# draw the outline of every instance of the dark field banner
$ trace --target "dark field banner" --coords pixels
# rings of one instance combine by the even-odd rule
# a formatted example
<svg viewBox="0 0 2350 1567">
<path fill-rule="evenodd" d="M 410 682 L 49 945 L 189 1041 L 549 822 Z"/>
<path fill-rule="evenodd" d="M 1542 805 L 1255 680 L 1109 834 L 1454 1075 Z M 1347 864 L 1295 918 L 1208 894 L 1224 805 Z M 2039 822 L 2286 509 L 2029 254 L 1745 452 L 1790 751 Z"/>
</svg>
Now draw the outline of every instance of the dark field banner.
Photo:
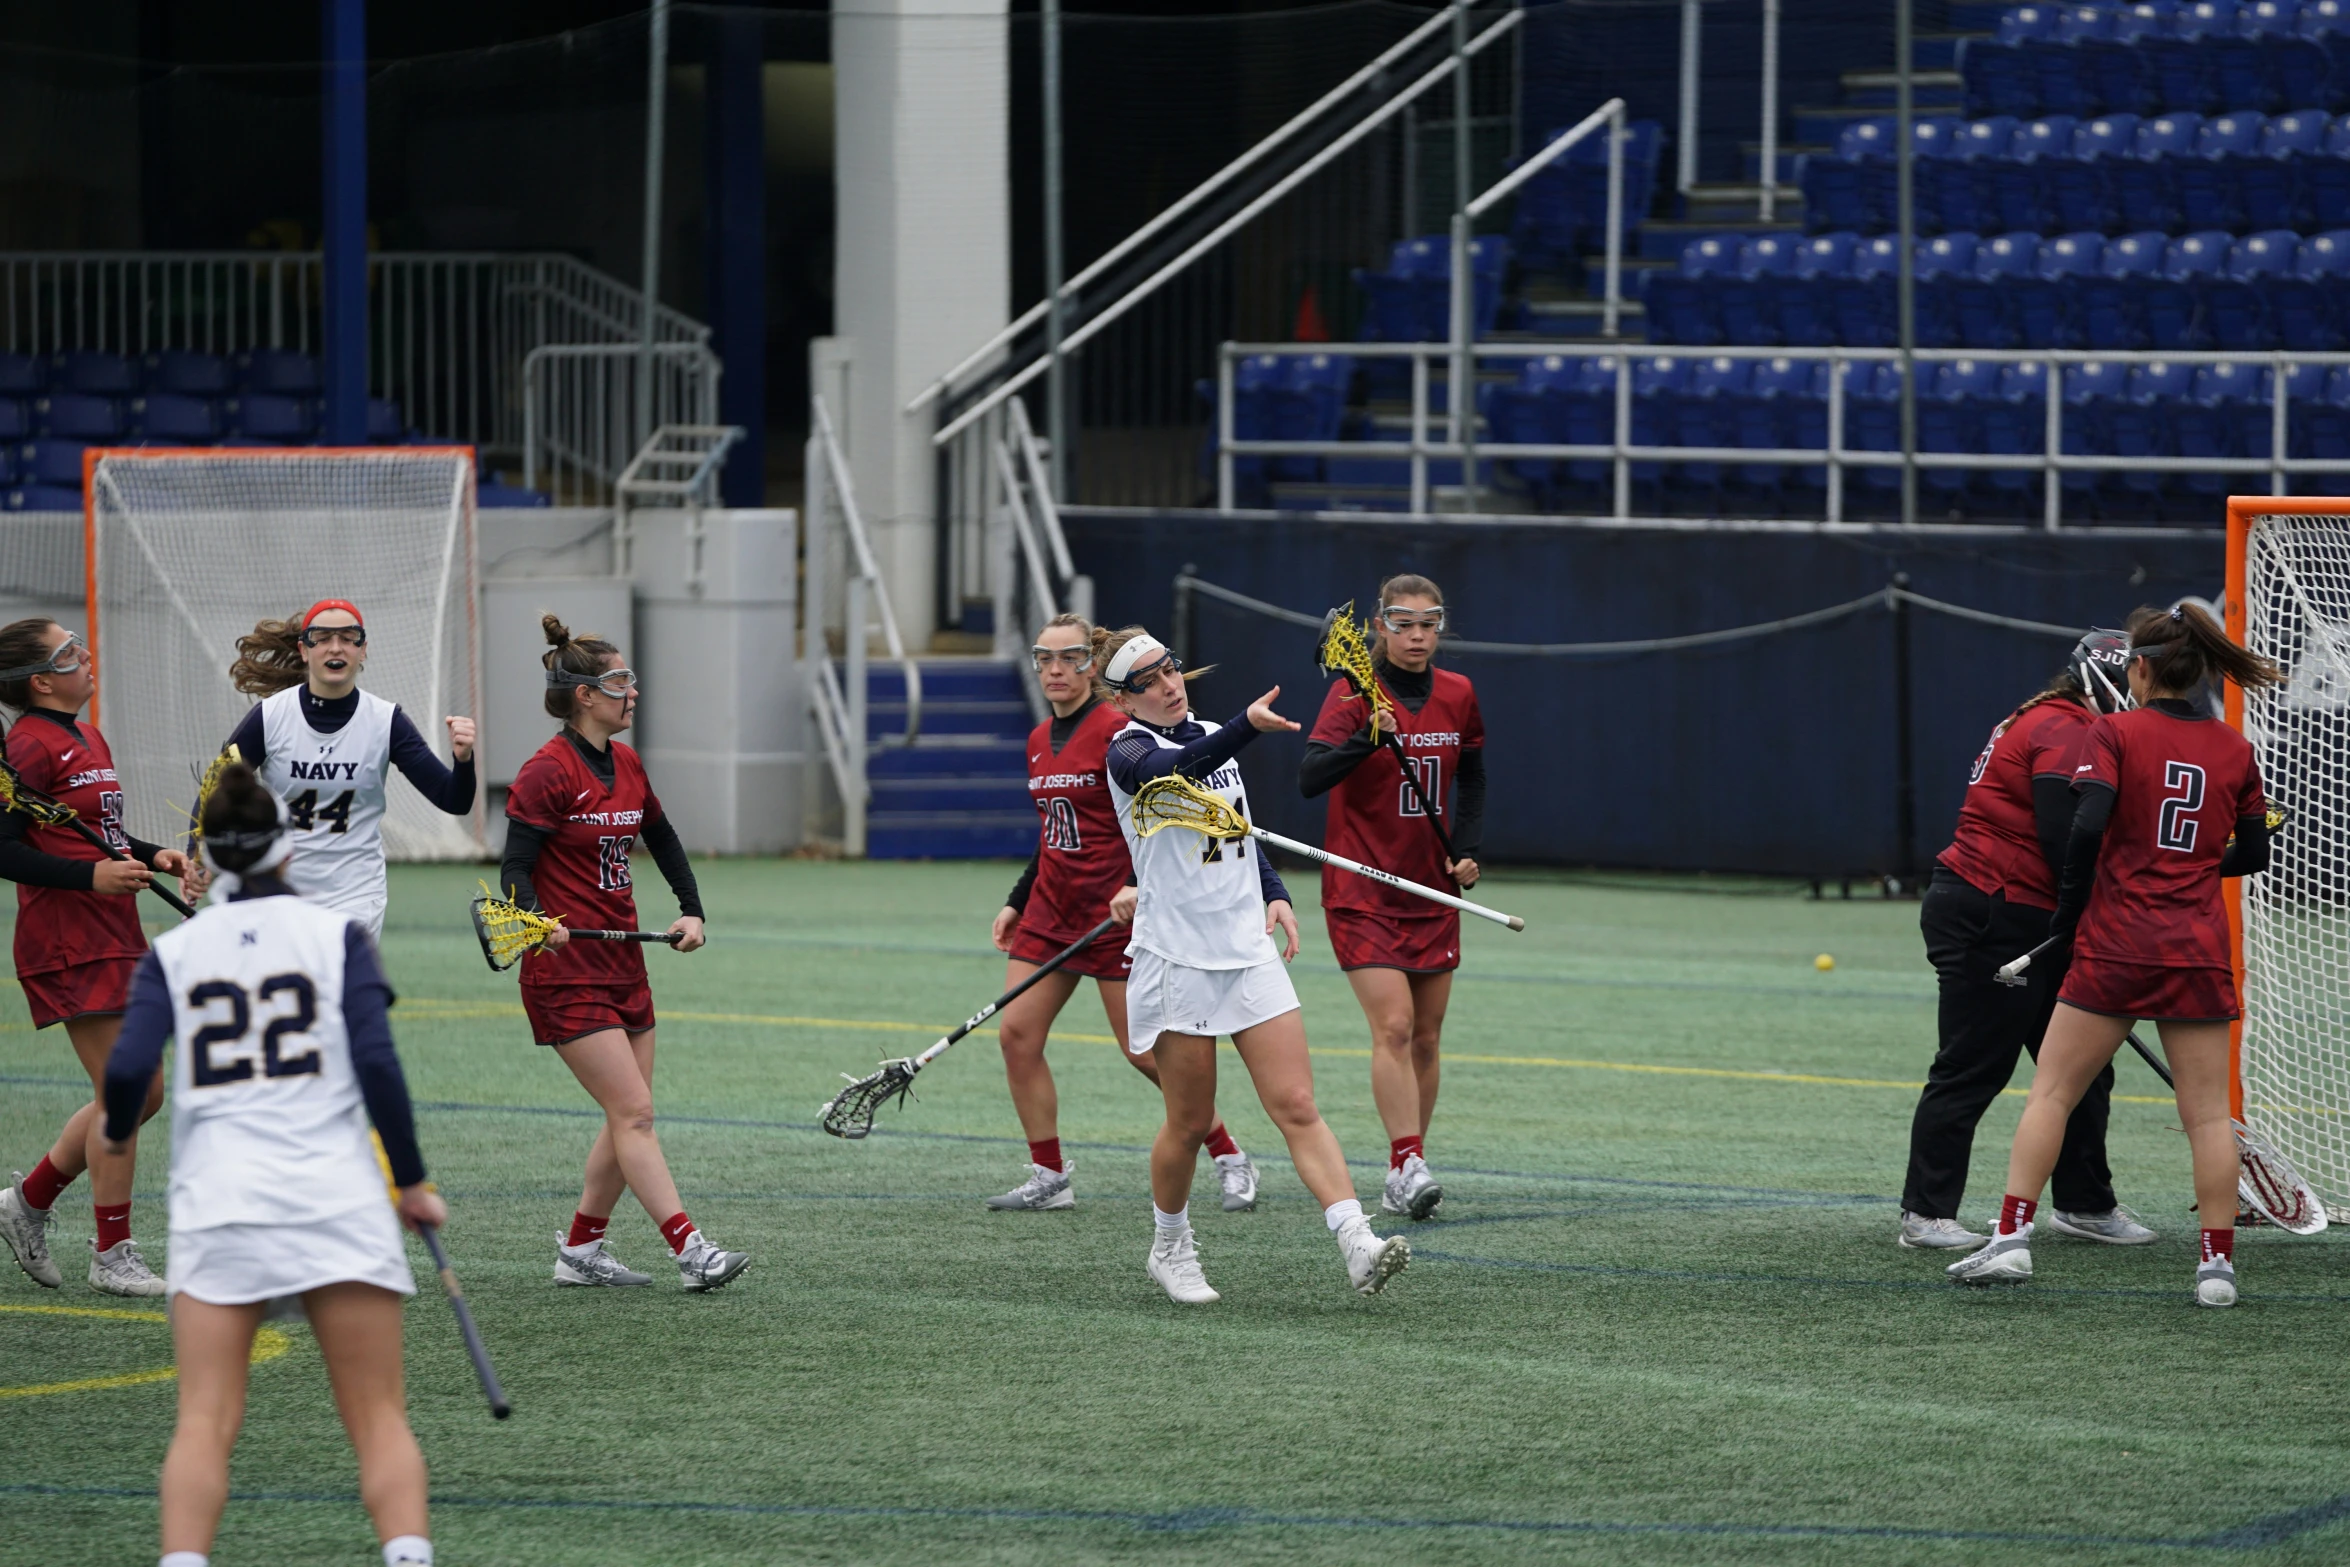
<svg viewBox="0 0 2350 1567">
<path fill-rule="evenodd" d="M 2066 639 L 1883 597 L 1828 620 L 1694 648 L 1560 657 L 1447 649 L 1440 661 L 1475 680 L 1489 736 L 1488 859 L 1499 862 L 1843 877 L 1918 872 L 1946 844 L 1972 763 L 1995 724 L 2060 666 Z M 1944 605 L 2053 626 L 2117 625 L 2134 606 L 2221 595 L 2224 548 L 2217 532 L 2163 534 L 1857 531 L 1833 534 L 1465 522 L 1333 521 L 1070 510 L 1063 517 L 1078 570 L 1093 575 L 1101 620 L 1188 638 L 1190 662 L 1218 666 L 1193 688 L 1204 716 L 1227 718 L 1273 683 L 1283 686 L 1280 710 L 1310 727 L 1326 686 L 1313 667 L 1314 631 L 1200 591 L 1189 594 L 1188 627 L 1175 624 L 1180 574 L 1313 618 L 1350 598 L 1368 607 L 1385 575 L 1418 571 L 1445 588 L 1454 636 L 1483 643 L 1569 644 L 1673 638 L 1773 622 L 1861 600 L 1894 584 Z M 1242 758 L 1252 816 L 1271 829 L 1319 842 L 1323 809 L 1295 786 L 1302 735 L 1259 740 Z"/>
</svg>

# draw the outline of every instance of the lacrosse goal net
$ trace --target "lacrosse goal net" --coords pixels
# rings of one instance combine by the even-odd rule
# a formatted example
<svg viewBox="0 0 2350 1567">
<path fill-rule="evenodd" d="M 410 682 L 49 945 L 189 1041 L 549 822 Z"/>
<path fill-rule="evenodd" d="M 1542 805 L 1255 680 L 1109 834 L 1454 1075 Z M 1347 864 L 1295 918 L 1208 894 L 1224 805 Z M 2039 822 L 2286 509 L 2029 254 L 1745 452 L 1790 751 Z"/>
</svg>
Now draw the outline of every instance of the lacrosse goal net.
<svg viewBox="0 0 2350 1567">
<path fill-rule="evenodd" d="M 2334 1212 L 2350 1206 L 2350 498 L 2239 498 L 2229 501 L 2227 608 L 2230 635 L 2282 667 L 2289 680 L 2282 688 L 2249 694 L 2229 685 L 2227 714 L 2253 744 L 2269 799 L 2289 814 L 2275 835 L 2269 871 L 2227 883 L 2238 937 L 2240 1116 L 2286 1156 Z"/>
<path fill-rule="evenodd" d="M 262 620 L 294 617 L 322 598 L 345 598 L 359 606 L 369 635 L 361 687 L 400 706 L 444 760 L 450 760 L 443 715 L 479 713 L 475 614 L 474 459 L 466 447 L 95 449 L 87 454 L 84 517 L 88 632 L 99 649 L 98 688 L 91 715 L 102 723 L 122 778 L 130 830 L 156 842 L 178 842 L 199 773 L 255 701 L 230 684 L 238 639 Z M 391 782 L 381 833 L 390 859 L 473 859 L 483 851 L 480 803 L 469 818 L 445 815 L 403 782 Z"/>
</svg>

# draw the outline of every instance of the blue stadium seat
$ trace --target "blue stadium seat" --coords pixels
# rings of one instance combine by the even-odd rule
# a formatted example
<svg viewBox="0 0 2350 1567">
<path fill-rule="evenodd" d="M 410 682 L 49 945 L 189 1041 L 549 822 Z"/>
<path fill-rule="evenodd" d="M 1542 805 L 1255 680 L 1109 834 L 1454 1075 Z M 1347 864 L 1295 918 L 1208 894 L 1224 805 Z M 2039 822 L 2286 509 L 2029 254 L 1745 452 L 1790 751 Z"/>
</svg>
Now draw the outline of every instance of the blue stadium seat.
<svg viewBox="0 0 2350 1567">
<path fill-rule="evenodd" d="M 33 428 L 28 404 L 23 400 L 15 398 L 0 398 L 0 441 L 19 441 L 30 436 Z"/>
<path fill-rule="evenodd" d="M 1739 345 L 1773 345 L 1781 342 L 1778 320 L 1782 281 L 1792 281 L 1801 242 L 1789 234 L 1764 234 L 1751 239 L 1741 246 L 1736 274 L 1716 282 L 1712 291 L 1724 342 Z"/>
<path fill-rule="evenodd" d="M 131 427 L 140 438 L 148 442 L 201 444 L 215 440 L 221 433 L 218 404 L 209 399 L 160 392 L 130 403 Z"/>
<path fill-rule="evenodd" d="M 2039 245 L 2030 276 L 2010 279 L 2007 296 L 2020 346 L 2028 348 L 2078 348 L 2086 343 L 2077 298 L 2084 279 L 2096 276 L 2105 240 L 2093 231 L 2050 238 Z"/>
<path fill-rule="evenodd" d="M 2199 114 L 2168 113 L 2140 120 L 2130 157 L 2115 159 L 2107 172 L 2111 197 L 2123 223 L 2138 225 L 2140 232 L 2151 228 L 2170 232 L 2181 225 L 2175 171 L 2181 159 L 2191 154 L 2203 123 Z"/>
<path fill-rule="evenodd" d="M 1965 108 L 1971 117 L 1999 114 L 2026 116 L 2039 112 L 2039 80 L 2027 47 L 2054 35 L 2056 13 L 2053 8 L 2024 4 L 2002 13 L 1995 36 L 1988 40 L 1971 38 L 1960 41 L 1956 62 L 1963 79 Z"/>
<path fill-rule="evenodd" d="M 2250 235 L 2233 243 L 2221 275 L 2202 286 L 2201 304 L 2212 345 L 2223 350 L 2262 350 L 2282 346 L 2268 301 L 2276 281 L 2291 273 L 2299 246 L 2298 236 L 2286 229 Z"/>
<path fill-rule="evenodd" d="M 2124 236 L 2104 244 L 2096 276 L 2081 279 L 2075 286 L 2082 345 L 2092 349 L 2136 349 L 2148 346 L 2148 333 L 2141 296 L 2144 288 L 2158 277 L 2170 241 L 2160 232 L 2147 231 Z"/>
<path fill-rule="evenodd" d="M 84 511 L 84 498 L 77 481 L 74 487 L 39 483 L 25 484 L 6 492 L 6 504 L 9 511 L 78 513 Z"/>
<path fill-rule="evenodd" d="M 78 493 L 83 479 L 83 456 L 87 443 L 64 439 L 42 438 L 23 443 L 17 450 L 16 473 L 20 481 L 71 487 Z"/>
<path fill-rule="evenodd" d="M 396 400 L 370 397 L 367 406 L 366 437 L 369 444 L 397 444 L 406 440 L 411 433 L 406 426 L 401 406 Z"/>
<path fill-rule="evenodd" d="M 1527 182 L 1518 197 L 1512 247 L 1534 265 L 1560 271 L 1580 253 L 1605 249 L 1606 235 L 1608 142 L 1605 134 L 1589 136 Z M 1626 234 L 1636 228 L 1652 204 L 1663 139 L 1661 125 L 1655 120 L 1628 121 L 1624 149 L 1625 191 L 1619 223 Z M 1549 132 L 1536 146 L 1546 145 L 1564 131 L 1564 127 Z"/>
<path fill-rule="evenodd" d="M 2231 107 L 2222 96 L 2217 59 L 2224 51 L 2221 46 L 2235 42 L 2235 7 L 2231 0 L 2196 0 L 2176 11 L 2168 34 L 2142 41 L 2161 101 L 2169 112 L 2209 113 Z"/>
<path fill-rule="evenodd" d="M 2288 370 L 2286 384 L 2291 455 L 2308 459 L 2350 461 L 2350 380 L 2323 367 L 2298 365 Z M 2328 475 L 2329 484 L 2339 484 L 2341 475 Z"/>
<path fill-rule="evenodd" d="M 2042 156 L 2069 157 L 2077 122 L 2072 116 L 2051 116 L 2019 126 L 2010 141 L 2005 157 L 1988 165 L 1992 214 L 1999 232 L 2039 231 L 2055 222 L 2043 202 L 2045 178 L 2037 163 Z"/>
<path fill-rule="evenodd" d="M 1940 165 L 1929 186 L 1921 186 L 1919 205 L 1927 206 L 1929 190 L 1939 230 L 1975 232 L 1999 229 L 1993 171 L 2007 154 L 2017 123 L 2011 116 L 1993 116 L 1964 124 L 1954 139 L 1949 158 Z"/>
<path fill-rule="evenodd" d="M 2341 78 L 2331 55 L 2318 39 L 2300 35 L 2300 8 L 2289 0 L 2259 0 L 2240 15 L 2240 28 L 2257 43 L 2269 88 L 2268 98 L 2271 109 L 2308 105 L 2332 111 L 2344 102 Z"/>
<path fill-rule="evenodd" d="M 108 352 L 77 350 L 58 354 L 54 359 L 51 374 L 51 385 L 61 391 L 108 398 L 132 397 L 142 389 L 137 368 L 121 355 Z"/>
<path fill-rule="evenodd" d="M 2022 342 L 2013 296 L 2033 278 L 2040 242 L 2037 232 L 2015 232 L 1982 240 L 1976 247 L 1970 275 L 1945 281 L 1954 332 L 1959 346 L 1974 348 L 2014 348 Z"/>
<path fill-rule="evenodd" d="M 2264 124 L 2257 147 L 2250 153 L 2224 160 L 2234 175 L 2243 222 L 2254 230 L 2297 227 L 2308 219 L 2308 205 L 2303 190 L 2302 167 L 2321 153 L 2330 122 L 2323 110 L 2305 109 L 2278 114 Z"/>
<path fill-rule="evenodd" d="M 1710 235 L 1685 244 L 1677 273 L 1651 277 L 1644 298 L 1650 340 L 1660 343 L 1687 346 L 1715 346 L 1725 341 L 1710 280 L 1735 274 L 1740 247 L 1735 240 Z"/>
<path fill-rule="evenodd" d="M 2189 230 L 2236 229 L 2243 225 L 2245 218 L 2238 161 L 2257 152 L 2265 123 L 2264 117 L 2250 110 L 2212 116 L 2202 124 L 2193 154 L 2179 162 L 2174 172 L 2182 220 Z"/>
<path fill-rule="evenodd" d="M 2316 156 L 2296 160 L 2302 223 L 2319 231 L 2350 226 L 2350 115 L 2346 115 L 2328 125 Z"/>
<path fill-rule="evenodd" d="M 2233 246 L 2233 237 L 2224 231 L 2207 231 L 2183 236 L 2168 245 L 2159 277 L 2145 286 L 2141 299 L 2149 347 L 2157 351 L 2202 349 L 2211 345 L 2210 329 L 2202 308 L 2203 289 L 2222 274 Z"/>
<path fill-rule="evenodd" d="M 1831 233 L 1808 238 L 1797 249 L 1792 272 L 1774 284 L 1779 342 L 1795 346 L 1827 346 L 1837 342 L 1833 291 L 1839 282 L 1850 277 L 1852 258 L 1859 237 L 1850 233 Z"/>
<path fill-rule="evenodd" d="M 1970 388 L 1996 384 L 1997 367 L 1969 360 L 1919 366 L 1920 384 L 1916 405 L 1917 446 L 1922 453 L 1967 454 L 1980 452 L 1979 420 L 1969 400 Z M 1954 508 L 1969 487 L 1970 474 L 1967 468 L 1927 467 L 1920 471 L 1920 489 Z"/>
<path fill-rule="evenodd" d="M 0 397 L 31 398 L 39 395 L 47 386 L 46 365 L 35 356 L 12 353 L 0 353 Z"/>
<path fill-rule="evenodd" d="M 542 492 L 490 481 L 477 483 L 475 502 L 478 509 L 505 509 L 542 508 L 552 506 L 549 496 Z"/>
<path fill-rule="evenodd" d="M 35 426 L 42 435 L 87 442 L 117 440 L 125 433 L 122 405 L 115 398 L 60 391 L 36 400 L 33 407 Z"/>
<path fill-rule="evenodd" d="M 309 399 L 261 392 L 229 400 L 223 405 L 230 434 L 252 441 L 279 444 L 308 444 L 316 434 L 316 407 Z"/>
<path fill-rule="evenodd" d="M 1931 348 L 1960 347 L 1957 295 L 1972 273 L 1978 238 L 1974 233 L 1945 233 L 1919 246 L 1915 262 L 1915 339 L 1918 346 Z"/>
<path fill-rule="evenodd" d="M 1665 410 L 1673 444 L 1688 447 L 1726 448 L 1737 444 L 1735 404 L 1744 395 L 1751 380 L 1753 362 L 1747 359 L 1718 356 L 1699 360 L 1691 369 L 1686 385 Z M 1725 476 L 1720 462 L 1704 461 L 1676 465 L 1670 482 L 1687 499 L 1703 499 L 1718 492 Z"/>
<path fill-rule="evenodd" d="M 2116 9 L 2110 35 L 2102 40 L 2084 42 L 2079 46 L 2094 80 L 2098 98 L 2107 114 L 2145 115 L 2159 112 L 2163 106 L 2148 51 L 2141 46 L 2148 40 L 2167 36 L 2175 9 L 2167 0 L 2147 0 Z"/>
<path fill-rule="evenodd" d="M 246 392 L 308 397 L 319 396 L 323 389 L 317 360 L 310 355 L 284 349 L 254 349 L 238 355 L 235 362 L 240 388 Z"/>
<path fill-rule="evenodd" d="M 145 363 L 147 386 L 150 392 L 196 397 L 225 397 L 234 389 L 227 361 L 215 355 L 184 350 L 168 350 L 147 356 Z"/>
<path fill-rule="evenodd" d="M 2196 374 L 2193 396 L 2197 403 L 2214 410 L 2226 433 L 2227 443 L 2237 457 L 2267 458 L 2273 454 L 2273 373 L 2265 367 L 2227 363 L 2202 366 Z M 2234 488 L 2245 488 L 2240 475 Z M 2287 456 L 2291 453 L 2288 429 Z"/>
<path fill-rule="evenodd" d="M 1913 219 L 1919 234 L 1930 235 L 1942 229 L 1941 212 L 1944 185 L 1954 176 L 1967 177 L 1958 157 L 1966 123 L 1954 116 L 1931 116 L 1913 121 L 1913 137 L 1916 154 L 1913 170 Z M 1894 168 L 1887 167 L 1884 208 L 1890 226 L 1897 226 L 1897 193 L 1892 184 Z"/>
<path fill-rule="evenodd" d="M 2075 129 L 2072 146 L 2067 155 L 2044 154 L 2035 162 L 2043 215 L 2059 229 L 2068 232 L 2107 231 L 2119 226 L 2124 216 L 2112 197 L 2110 177 L 2111 160 L 2127 156 L 2135 136 L 2137 116 L 2124 113 L 2082 121 Z"/>
<path fill-rule="evenodd" d="M 2269 280 L 2264 288 L 2278 346 L 2298 351 L 2339 351 L 2350 338 L 2350 316 L 2339 303 L 2350 290 L 2350 231 L 2338 230 L 2309 237 L 2299 242 L 2290 275 Z"/>
<path fill-rule="evenodd" d="M 2235 455 L 2230 442 L 2228 422 L 2213 408 L 2194 401 L 2197 372 L 2194 366 L 2158 361 L 2136 367 L 2130 377 L 2129 400 L 2157 424 L 2161 453 L 2183 457 L 2226 458 Z M 2221 471 L 2164 474 L 2173 487 L 2183 487 L 2197 496 L 2225 495 L 2229 476 Z"/>
<path fill-rule="evenodd" d="M 2059 9 L 2051 36 L 2025 44 L 2021 51 L 2033 70 L 2041 113 L 2074 116 L 2093 115 L 2102 108 L 2093 61 L 2082 45 L 2110 37 L 2114 25 L 2111 7 L 2096 5 L 2070 5 Z"/>
<path fill-rule="evenodd" d="M 1899 247 L 1897 238 L 1886 234 L 1863 241 L 1852 252 L 1850 277 L 1829 280 L 1829 292 L 1839 341 L 1848 346 L 1892 347 L 1897 340 L 1896 306 Z"/>
</svg>

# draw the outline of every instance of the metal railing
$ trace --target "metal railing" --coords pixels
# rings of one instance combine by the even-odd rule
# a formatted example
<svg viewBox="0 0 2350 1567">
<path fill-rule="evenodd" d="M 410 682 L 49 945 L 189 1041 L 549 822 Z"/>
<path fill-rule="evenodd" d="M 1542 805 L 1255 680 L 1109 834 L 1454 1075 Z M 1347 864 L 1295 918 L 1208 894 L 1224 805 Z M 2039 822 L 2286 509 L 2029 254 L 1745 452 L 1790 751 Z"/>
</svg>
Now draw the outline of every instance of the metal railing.
<svg viewBox="0 0 2350 1567">
<path fill-rule="evenodd" d="M 922 690 L 920 667 L 907 651 L 856 500 L 852 478 L 824 398 L 811 397 L 812 428 L 806 451 L 806 544 L 804 599 L 808 658 L 817 671 L 810 683 L 811 707 L 843 808 L 843 853 L 862 858 L 866 851 L 870 791 L 866 760 L 875 749 L 913 745 L 920 733 Z M 868 738 L 869 642 L 876 617 L 888 656 L 900 665 L 905 687 L 905 723 L 902 733 L 878 744 Z M 844 670 L 836 673 L 828 646 L 834 585 L 841 594 L 840 630 Z"/>
<path fill-rule="evenodd" d="M 1630 521 L 1634 463 L 1826 467 L 1825 521 L 1844 521 L 1846 470 L 1868 468 L 2028 472 L 2043 476 L 2042 527 L 2052 531 L 2062 528 L 2063 474 L 2129 472 L 2264 475 L 2273 494 L 2287 494 L 2294 474 L 2350 473 L 2350 459 L 2296 458 L 2289 454 L 2290 398 L 2287 371 L 2296 366 L 2350 366 L 2350 352 L 2139 352 L 1919 349 L 1912 355 L 1919 365 L 1966 362 L 2047 366 L 2040 451 L 2029 453 L 1919 452 L 1854 448 L 1846 444 L 1849 366 L 1901 362 L 1898 349 L 1847 347 L 1719 347 L 1688 351 L 1613 352 L 1614 438 L 1605 444 L 1526 443 L 1446 438 L 1451 413 L 1430 417 L 1428 387 L 1431 362 L 1455 362 L 1452 344 L 1229 344 L 1222 345 L 1218 371 L 1218 508 L 1235 510 L 1236 460 L 1245 457 L 1347 457 L 1409 461 L 1410 512 L 1430 513 L 1429 461 L 1460 461 L 1464 495 L 1475 493 L 1474 465 L 1485 460 L 1597 460 L 1612 463 L 1612 518 Z M 2062 450 L 2068 410 L 2062 369 L 2082 364 L 2151 365 L 2229 364 L 2269 371 L 2270 447 L 2267 457 L 2090 455 Z M 1826 397 L 1827 444 L 1808 448 L 1708 447 L 1638 444 L 1632 438 L 1636 358 L 1825 362 L 1832 365 Z M 1235 366 L 1254 355 L 1308 355 L 1407 358 L 1413 363 L 1409 432 L 1406 442 L 1240 440 L 1233 433 Z M 1479 343 L 1473 356 L 1480 361 L 1520 361 L 1573 351 L 1571 345 Z"/>
<path fill-rule="evenodd" d="M 1725 196 L 1751 195 L 1757 200 L 1757 217 L 1766 224 L 1777 220 L 1779 150 L 1781 0 L 1763 0 L 1759 76 L 1760 107 L 1758 180 L 1754 185 L 1734 184 L 1709 187 L 1710 194 Z M 1677 111 L 1676 190 L 1686 198 L 1699 184 L 1699 174 L 1703 0 L 1682 0 L 1680 15 L 1679 73 Z"/>
<path fill-rule="evenodd" d="M 720 365 L 712 351 L 700 341 L 657 344 L 650 361 L 651 386 L 644 386 L 648 361 L 636 342 L 558 343 L 534 348 L 523 358 L 521 452 L 524 487 L 547 489 L 557 506 L 599 506 L 613 503 L 623 476 L 647 440 L 642 424 L 648 395 L 653 426 L 713 427 L 718 425 Z"/>
<path fill-rule="evenodd" d="M 995 656 L 1017 661 L 1033 715 L 1041 722 L 1050 712 L 1029 656 L 1029 636 L 1064 611 L 1093 618 L 1093 580 L 1076 572 L 1063 531 L 1044 449 L 1031 427 L 1024 404 L 1016 399 L 1008 406 L 1007 427 L 993 448 L 995 492 L 989 514 L 993 546 L 989 551 Z"/>
<path fill-rule="evenodd" d="M 637 343 L 644 304 L 638 291 L 570 256 L 550 253 L 378 252 L 369 256 L 369 395 L 398 402 L 408 425 L 439 438 L 513 454 L 523 446 L 523 368 L 530 351 L 548 344 Z M 0 351 L 39 355 L 80 348 L 135 357 L 177 349 L 227 356 L 265 347 L 315 353 L 322 338 L 322 259 L 317 252 L 0 252 Z M 702 344 L 710 329 L 665 306 L 654 316 L 655 335 L 664 344 Z"/>
</svg>

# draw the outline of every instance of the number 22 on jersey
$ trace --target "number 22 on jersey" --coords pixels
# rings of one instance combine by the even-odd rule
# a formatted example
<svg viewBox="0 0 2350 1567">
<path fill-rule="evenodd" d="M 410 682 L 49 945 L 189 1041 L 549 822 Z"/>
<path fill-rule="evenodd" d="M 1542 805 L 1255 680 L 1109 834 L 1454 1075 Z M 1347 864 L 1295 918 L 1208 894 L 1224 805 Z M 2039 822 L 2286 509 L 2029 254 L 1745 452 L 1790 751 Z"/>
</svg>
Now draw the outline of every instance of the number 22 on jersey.
<svg viewBox="0 0 2350 1567">
<path fill-rule="evenodd" d="M 317 1021 L 316 987 L 307 975 L 290 971 L 265 978 L 250 997 L 241 984 L 227 979 L 203 981 L 189 988 L 187 1009 L 205 1020 L 188 1042 L 194 1085 L 201 1088 L 251 1080 L 257 1054 L 265 1079 L 320 1074 L 321 1062 L 317 1048 L 289 1054 L 284 1044 L 288 1037 L 307 1034 Z M 268 1010 L 257 1037 L 254 1030 L 257 1008 Z"/>
</svg>

